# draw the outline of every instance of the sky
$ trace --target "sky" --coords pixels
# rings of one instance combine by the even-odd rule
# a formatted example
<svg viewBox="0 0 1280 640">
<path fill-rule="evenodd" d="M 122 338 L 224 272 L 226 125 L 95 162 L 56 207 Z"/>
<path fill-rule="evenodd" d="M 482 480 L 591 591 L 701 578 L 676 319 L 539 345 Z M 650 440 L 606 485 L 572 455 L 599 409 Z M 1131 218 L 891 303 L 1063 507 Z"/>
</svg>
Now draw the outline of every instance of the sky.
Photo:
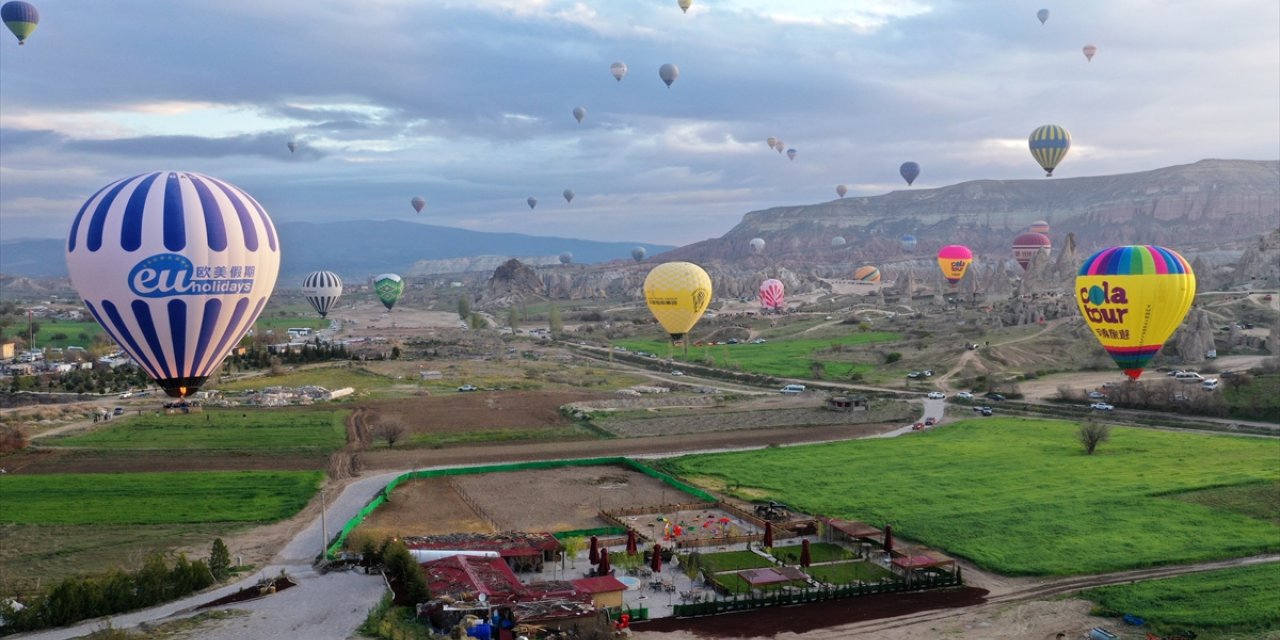
<svg viewBox="0 0 1280 640">
<path fill-rule="evenodd" d="M 917 190 L 977 179 L 1044 179 L 1026 147 L 1030 131 L 1050 122 L 1070 129 L 1074 144 L 1054 178 L 1132 172 L 1212 158 L 1280 159 L 1280 4 L 1272 0 L 974 0 L 698 0 L 683 14 L 674 0 L 364 0 L 202 0 L 83 2 L 34 0 L 42 21 L 25 46 L 0 32 L 0 240 L 65 236 L 76 210 L 99 188 L 117 179 L 157 169 L 196 171 L 232 182 L 260 200 L 275 221 L 406 220 L 480 230 L 681 245 L 724 234 L 750 210 L 834 200 L 836 184 L 846 184 L 852 197 L 906 188 L 897 168 L 908 159 L 922 165 Z M 662 63 L 676 63 L 681 75 L 669 89 L 657 75 Z M 794 161 L 767 148 L 769 135 L 798 150 Z M 630 68 L 620 83 L 609 74 L 615 60 Z M 1099 47 L 1091 63 L 1080 51 L 1089 42 Z M 415 195 L 428 201 L 420 215 L 409 204 Z M 580 125 L 571 113 L 579 105 L 588 111 Z M 1051 11 L 1043 26 L 1035 16 L 1041 7 Z"/>
</svg>

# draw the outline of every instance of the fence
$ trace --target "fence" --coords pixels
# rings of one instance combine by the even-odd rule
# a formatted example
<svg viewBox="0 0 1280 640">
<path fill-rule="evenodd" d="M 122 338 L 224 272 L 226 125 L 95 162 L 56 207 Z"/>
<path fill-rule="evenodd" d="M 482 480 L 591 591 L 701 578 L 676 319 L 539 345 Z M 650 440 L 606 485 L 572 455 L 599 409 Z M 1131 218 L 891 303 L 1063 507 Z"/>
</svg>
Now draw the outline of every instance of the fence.
<svg viewBox="0 0 1280 640">
<path fill-rule="evenodd" d="M 865 584 L 843 585 L 813 589 L 804 589 L 769 592 L 759 595 L 750 595 L 685 604 L 678 604 L 673 607 L 673 616 L 678 617 L 691 617 L 777 606 L 785 606 L 858 597 L 867 595 L 913 591 L 956 586 L 962 583 L 960 578 L 950 575 L 914 580 L 909 586 L 905 581 L 891 581 Z"/>
<path fill-rule="evenodd" d="M 357 527 L 378 507 L 385 503 L 394 490 L 402 483 L 409 480 L 437 477 L 493 473 L 528 470 L 540 470 L 582 466 L 621 465 L 659 480 L 674 488 L 708 502 L 716 502 L 716 498 L 710 494 L 676 479 L 632 459 L 623 457 L 594 458 L 544 461 L 411 471 L 398 476 L 377 492 L 359 512 L 345 523 L 330 543 L 325 552 L 325 559 L 331 559 L 342 550 L 350 533 Z"/>
</svg>

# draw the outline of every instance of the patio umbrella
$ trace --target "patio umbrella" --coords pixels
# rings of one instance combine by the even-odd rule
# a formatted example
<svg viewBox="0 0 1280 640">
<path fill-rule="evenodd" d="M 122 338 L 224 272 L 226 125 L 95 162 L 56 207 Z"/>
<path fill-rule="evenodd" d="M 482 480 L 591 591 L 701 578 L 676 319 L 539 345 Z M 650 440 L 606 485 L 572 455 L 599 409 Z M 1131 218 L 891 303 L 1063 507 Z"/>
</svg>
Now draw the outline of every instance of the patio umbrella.
<svg viewBox="0 0 1280 640">
<path fill-rule="evenodd" d="M 800 566 L 806 568 L 811 565 L 810 542 L 806 538 L 802 542 L 802 546 L 800 558 Z"/>
<path fill-rule="evenodd" d="M 892 529 L 891 525 L 886 525 L 884 532 L 884 542 L 883 546 L 884 552 L 889 553 L 893 552 L 893 544 Z"/>
<path fill-rule="evenodd" d="M 628 529 L 628 536 L 626 546 L 626 554 L 632 556 L 637 554 L 637 540 L 635 530 Z"/>
<path fill-rule="evenodd" d="M 662 568 L 662 558 L 661 553 L 662 549 L 659 544 L 654 543 L 650 567 L 653 572 L 661 572 Z"/>
<path fill-rule="evenodd" d="M 763 547 L 770 548 L 774 546 L 773 526 L 771 521 L 766 521 L 763 536 Z"/>
<path fill-rule="evenodd" d="M 600 551 L 598 538 L 593 535 L 590 539 L 588 561 L 593 565 L 597 565 L 600 561 Z"/>
<path fill-rule="evenodd" d="M 599 575 L 604 576 L 609 575 L 611 570 L 608 549 L 606 548 L 601 550 L 600 557 L 600 561 L 597 570 Z"/>
</svg>

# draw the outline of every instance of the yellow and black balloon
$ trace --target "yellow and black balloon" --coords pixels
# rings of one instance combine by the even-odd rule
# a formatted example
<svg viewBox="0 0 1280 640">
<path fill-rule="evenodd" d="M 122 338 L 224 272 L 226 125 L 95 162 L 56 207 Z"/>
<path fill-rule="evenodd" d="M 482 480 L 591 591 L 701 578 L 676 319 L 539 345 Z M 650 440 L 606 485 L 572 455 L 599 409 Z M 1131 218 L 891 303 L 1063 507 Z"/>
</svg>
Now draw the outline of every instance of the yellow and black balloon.
<svg viewBox="0 0 1280 640">
<path fill-rule="evenodd" d="M 700 266 L 687 262 L 669 262 L 660 265 L 651 270 L 646 277 L 643 288 L 647 307 L 673 340 L 680 340 L 690 331 L 707 309 L 712 297 L 712 283 L 707 273 Z"/>
<path fill-rule="evenodd" d="M 1189 263 L 1177 252 L 1158 246 L 1133 245 L 1108 248 L 1091 255 L 1082 265 L 1075 281 L 1077 302 L 1086 322 L 1103 347 L 1125 374 L 1135 380 L 1184 319 L 1195 296 L 1196 280 Z"/>
</svg>

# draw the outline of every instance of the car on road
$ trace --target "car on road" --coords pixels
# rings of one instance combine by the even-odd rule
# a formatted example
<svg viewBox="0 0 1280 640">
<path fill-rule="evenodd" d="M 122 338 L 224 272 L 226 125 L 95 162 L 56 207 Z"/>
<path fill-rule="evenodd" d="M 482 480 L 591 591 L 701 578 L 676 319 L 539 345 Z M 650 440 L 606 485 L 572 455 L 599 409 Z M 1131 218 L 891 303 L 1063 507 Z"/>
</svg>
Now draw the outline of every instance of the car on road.
<svg viewBox="0 0 1280 640">
<path fill-rule="evenodd" d="M 925 419 L 924 424 L 926 426 L 933 426 L 936 424 L 936 420 L 933 417 L 929 417 Z"/>
<path fill-rule="evenodd" d="M 925 424 L 921 422 L 917 422 L 913 425 L 912 429 L 917 431 L 922 430 L 925 428 Z"/>
<path fill-rule="evenodd" d="M 926 377 L 930 377 L 934 375 L 934 374 L 933 370 L 929 369 L 925 369 L 927 370 L 921 371 L 922 375 Z"/>
<path fill-rule="evenodd" d="M 922 372 L 917 371 L 913 371 L 907 374 L 907 378 L 915 379 L 919 378 L 923 375 Z"/>
<path fill-rule="evenodd" d="M 993 392 L 990 392 L 983 395 L 990 400 L 999 401 L 1003 401 L 1007 398 L 1001 394 Z"/>
<path fill-rule="evenodd" d="M 739 344 L 739 340 L 737 339 L 730 339 L 726 341 L 726 344 L 733 345 Z"/>
<path fill-rule="evenodd" d="M 470 384 L 466 384 L 458 387 L 457 390 L 459 392 L 471 392 L 478 391 L 478 387 Z"/>
<path fill-rule="evenodd" d="M 754 340 L 751 342 L 754 344 L 764 344 L 768 341 L 767 340 L 762 338 L 758 338 Z"/>
<path fill-rule="evenodd" d="M 1105 394 L 1095 390 L 1096 391 L 1091 391 L 1087 394 L 1088 398 L 1093 399 L 1103 399 L 1107 396 Z"/>
<path fill-rule="evenodd" d="M 938 391 L 933 391 L 926 396 L 930 399 L 946 399 L 946 394 L 942 392 Z"/>
<path fill-rule="evenodd" d="M 1093 410 L 1110 411 L 1114 410 L 1114 406 L 1110 404 L 1101 402 L 1090 404 L 1090 408 Z"/>
<path fill-rule="evenodd" d="M 685 375 L 683 371 L 678 370 L 674 370 L 670 372 L 672 376 L 683 376 Z"/>
<path fill-rule="evenodd" d="M 972 409 L 975 412 L 991 411 L 991 406 L 973 406 Z"/>
<path fill-rule="evenodd" d="M 972 393 L 967 391 L 963 391 L 956 394 L 956 398 L 959 399 L 968 401 L 973 399 L 974 397 Z"/>
<path fill-rule="evenodd" d="M 981 415 L 989 417 L 989 416 L 993 415 L 993 410 L 989 407 L 982 407 L 980 411 Z"/>
<path fill-rule="evenodd" d="M 806 389 L 805 385 L 799 384 L 788 384 L 779 391 L 784 394 L 798 394 L 803 393 Z"/>
</svg>

